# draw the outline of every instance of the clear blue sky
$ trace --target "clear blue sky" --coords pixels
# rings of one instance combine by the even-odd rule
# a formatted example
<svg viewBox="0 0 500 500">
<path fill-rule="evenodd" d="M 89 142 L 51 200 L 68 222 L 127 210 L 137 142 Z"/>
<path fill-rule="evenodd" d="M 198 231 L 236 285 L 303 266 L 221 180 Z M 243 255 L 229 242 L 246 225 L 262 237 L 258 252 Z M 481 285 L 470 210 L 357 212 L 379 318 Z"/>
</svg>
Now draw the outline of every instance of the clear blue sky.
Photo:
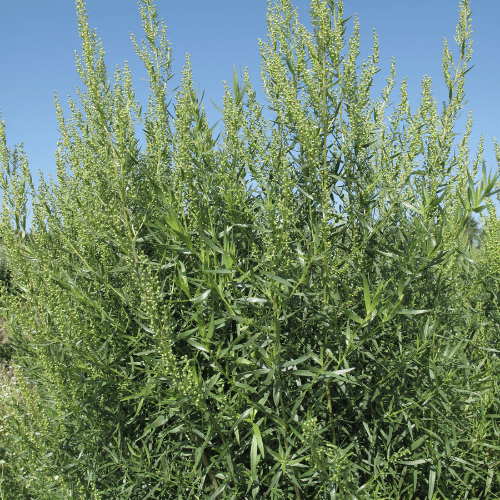
<svg viewBox="0 0 500 500">
<path fill-rule="evenodd" d="M 68 95 L 77 101 L 76 86 L 82 87 L 76 68 L 74 50 L 81 54 L 75 2 L 68 0 L 0 0 L 0 110 L 7 127 L 7 141 L 10 148 L 23 141 L 35 183 L 38 184 L 38 171 L 55 176 L 54 154 L 59 135 L 53 98 L 56 90 L 65 111 L 65 117 L 69 116 Z M 234 64 L 241 75 L 248 66 L 252 85 L 261 104 L 265 104 L 260 77 L 260 58 L 258 38 L 267 41 L 266 0 L 174 0 L 158 0 L 157 4 L 159 19 L 163 18 L 167 26 L 167 38 L 172 42 L 174 78 L 170 81 L 172 89 L 179 85 L 186 52 L 191 55 L 194 85 L 205 92 L 205 108 L 211 125 L 221 119 L 210 98 L 221 108 L 225 79 L 231 85 Z M 412 112 L 419 103 L 422 77 L 427 74 L 432 78 L 434 95 L 440 111 L 442 102 L 447 99 L 447 91 L 442 74 L 442 39 L 446 38 L 456 61 L 458 52 L 454 39 L 460 0 L 344 0 L 345 16 L 357 13 L 361 31 L 361 52 L 359 63 L 370 55 L 372 44 L 372 28 L 379 36 L 381 72 L 376 76 L 372 97 L 376 98 L 390 72 L 391 56 L 396 59 L 396 88 L 392 96 L 397 106 L 400 82 L 406 75 Z M 488 170 L 497 171 L 492 138 L 500 139 L 500 0 L 471 0 L 474 56 L 470 62 L 476 66 L 467 74 L 466 92 L 468 101 L 456 132 L 463 132 L 468 111 L 472 108 L 474 121 L 470 144 L 473 158 L 482 132 L 485 137 L 485 159 Z M 106 52 L 106 64 L 112 80 L 116 65 L 123 66 L 125 59 L 129 62 L 137 99 L 147 108 L 148 91 L 147 74 L 131 43 L 129 32 L 135 34 L 139 43 L 144 38 L 138 4 L 135 0 L 88 0 L 86 6 L 91 29 L 95 28 Z M 301 22 L 312 32 L 308 11 L 310 0 L 294 0 Z M 349 21 L 347 35 L 351 33 L 353 18 Z"/>
</svg>

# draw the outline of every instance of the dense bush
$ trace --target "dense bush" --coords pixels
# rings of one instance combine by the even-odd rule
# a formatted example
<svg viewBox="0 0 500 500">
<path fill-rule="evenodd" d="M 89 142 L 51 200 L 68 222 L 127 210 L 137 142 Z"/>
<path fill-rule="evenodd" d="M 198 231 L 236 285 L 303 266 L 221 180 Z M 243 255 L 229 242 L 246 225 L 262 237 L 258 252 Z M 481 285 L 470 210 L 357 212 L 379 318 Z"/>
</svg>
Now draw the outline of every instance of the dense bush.
<svg viewBox="0 0 500 500">
<path fill-rule="evenodd" d="M 72 115 L 65 121 L 59 101 L 56 106 L 62 136 L 57 153 L 57 183 L 42 180 L 36 192 L 23 151 L 7 149 L 4 122 L 0 129 L 4 197 L 0 231 L 19 293 L 3 296 L 3 310 L 14 350 L 15 375 L 2 395 L 3 498 L 187 499 L 191 498 L 354 499 L 490 499 L 499 497 L 498 307 L 497 302 L 500 250 L 498 224 L 489 198 L 498 182 L 483 170 L 482 181 L 474 184 L 482 149 L 470 167 L 468 141 L 472 123 L 470 115 L 457 155 L 452 153 L 455 120 L 463 106 L 465 75 L 471 55 L 470 6 L 461 1 L 456 40 L 461 54 L 456 67 L 446 44 L 442 61 L 450 98 L 438 116 L 427 78 L 422 81 L 422 104 L 412 115 L 404 81 L 400 101 L 388 124 L 385 115 L 394 85 L 395 64 L 377 102 L 369 97 L 373 77 L 378 71 L 378 47 L 375 35 L 372 56 L 357 73 L 359 26 L 356 20 L 346 55 L 343 2 L 311 1 L 312 35 L 301 26 L 288 0 L 269 8 L 269 43 L 261 43 L 264 89 L 276 120 L 265 122 L 246 73 L 242 88 L 235 73 L 232 91 L 225 85 L 222 143 L 215 139 L 193 85 L 188 56 L 174 111 L 167 104 L 167 83 L 171 76 L 171 50 L 151 0 L 142 0 L 141 12 L 147 43 L 135 47 L 149 74 L 152 94 L 146 114 L 135 100 L 128 68 L 118 71 L 111 89 L 100 43 L 88 26 L 84 3 L 76 1 L 84 54 L 76 63 L 87 92 L 79 92 L 82 109 L 70 100 Z M 469 217 L 487 207 L 485 249 L 476 249 L 464 232 Z M 134 119 L 144 125 L 147 147 L 141 151 L 134 133 Z M 31 238 L 26 240 L 26 208 L 29 195 L 34 205 Z M 249 189 L 247 174 L 258 184 L 258 191 Z"/>
</svg>

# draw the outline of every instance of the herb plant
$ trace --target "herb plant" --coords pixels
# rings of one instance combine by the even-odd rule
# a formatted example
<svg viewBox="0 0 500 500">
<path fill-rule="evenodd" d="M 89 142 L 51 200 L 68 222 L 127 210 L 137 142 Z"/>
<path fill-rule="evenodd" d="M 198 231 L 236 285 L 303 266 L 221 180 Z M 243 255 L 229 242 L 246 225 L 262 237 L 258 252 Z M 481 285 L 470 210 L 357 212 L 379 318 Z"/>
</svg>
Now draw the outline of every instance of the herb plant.
<svg viewBox="0 0 500 500">
<path fill-rule="evenodd" d="M 2 498 L 63 499 L 479 499 L 499 498 L 498 280 L 500 269 L 500 229 L 491 198 L 498 186 L 497 176 L 486 175 L 481 146 L 471 166 L 468 144 L 472 115 L 454 152 L 455 122 L 465 103 L 465 79 L 472 53 L 471 10 L 468 0 L 461 0 L 455 60 L 445 41 L 442 72 L 450 95 L 439 114 L 428 77 L 423 79 L 421 105 L 412 114 L 404 79 L 397 107 L 386 117 L 395 83 L 395 62 L 377 101 L 370 94 L 380 55 L 375 32 L 371 57 L 359 66 L 359 25 L 356 19 L 348 42 L 342 1 L 311 0 L 312 34 L 301 25 L 289 0 L 268 6 L 268 43 L 260 42 L 263 86 L 274 120 L 266 122 L 247 73 L 224 88 L 222 137 L 214 137 L 201 98 L 194 89 L 188 55 L 172 108 L 167 85 L 172 76 L 172 51 L 152 0 L 141 0 L 140 11 L 147 42 L 133 43 L 149 74 L 151 94 L 146 113 L 135 99 L 127 64 L 110 83 L 101 44 L 88 25 L 84 2 L 76 1 L 83 51 L 76 64 L 86 91 L 78 90 L 80 107 L 70 98 L 71 116 L 65 119 L 57 97 L 56 107 L 61 136 L 56 154 L 57 180 L 34 185 L 23 148 L 7 149 L 4 121 L 0 127 L 3 200 L 0 230 L 16 292 L 1 294 L 1 310 L 13 349 L 13 378 L 4 383 L 1 405 Z M 488 208 L 483 246 L 476 248 L 465 229 L 472 214 Z M 139 149 L 134 123 L 143 125 L 147 145 Z M 34 207 L 31 228 L 26 227 L 28 198 Z M 482 164 L 482 179 L 474 181 Z"/>
</svg>

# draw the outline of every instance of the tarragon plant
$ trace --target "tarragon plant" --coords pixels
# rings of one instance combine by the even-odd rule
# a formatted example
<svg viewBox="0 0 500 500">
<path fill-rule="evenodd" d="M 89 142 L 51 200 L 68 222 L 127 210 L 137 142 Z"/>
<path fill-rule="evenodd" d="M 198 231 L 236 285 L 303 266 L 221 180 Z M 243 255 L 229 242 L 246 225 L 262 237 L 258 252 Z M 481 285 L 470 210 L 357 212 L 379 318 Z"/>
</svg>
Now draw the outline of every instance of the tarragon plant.
<svg viewBox="0 0 500 500">
<path fill-rule="evenodd" d="M 439 114 L 429 78 L 423 78 L 420 106 L 412 113 L 404 79 L 398 104 L 387 117 L 396 78 L 395 62 L 378 99 L 372 100 L 372 86 L 380 56 L 375 32 L 371 57 L 359 64 L 359 25 L 356 19 L 348 42 L 342 1 L 311 0 L 312 34 L 302 26 L 289 0 L 268 6 L 268 42 L 260 42 L 264 91 L 274 119 L 265 120 L 246 71 L 242 83 L 234 72 L 232 88 L 225 82 L 221 136 L 207 121 L 202 97 L 194 90 L 189 56 L 172 106 L 168 84 L 172 76 L 172 51 L 152 0 L 141 0 L 140 10 L 147 41 L 133 44 L 149 75 L 151 93 L 146 112 L 135 99 L 127 64 L 110 83 L 100 42 L 88 25 L 84 2 L 76 1 L 83 52 L 76 62 L 85 90 L 78 90 L 80 106 L 70 99 L 71 116 L 66 119 L 56 97 L 56 107 L 61 136 L 56 154 L 57 178 L 34 185 L 23 148 L 7 149 L 4 121 L 0 128 L 3 200 L 0 235 L 7 251 L 13 286 L 0 300 L 13 349 L 14 375 L 1 396 L 2 498 L 65 499 L 472 499 L 499 498 L 498 285 L 500 254 L 499 226 L 490 198 L 499 183 L 486 173 L 481 148 L 470 166 L 468 141 L 472 115 L 459 142 L 454 126 L 464 105 L 465 83 L 472 52 L 471 12 L 468 0 L 461 0 L 455 59 L 445 41 L 442 72 L 450 95 Z M 462 237 L 469 217 L 487 207 L 485 248 L 480 252 Z M 139 148 L 135 124 L 145 131 L 145 148 Z M 31 228 L 26 227 L 28 199 L 34 207 Z"/>
</svg>

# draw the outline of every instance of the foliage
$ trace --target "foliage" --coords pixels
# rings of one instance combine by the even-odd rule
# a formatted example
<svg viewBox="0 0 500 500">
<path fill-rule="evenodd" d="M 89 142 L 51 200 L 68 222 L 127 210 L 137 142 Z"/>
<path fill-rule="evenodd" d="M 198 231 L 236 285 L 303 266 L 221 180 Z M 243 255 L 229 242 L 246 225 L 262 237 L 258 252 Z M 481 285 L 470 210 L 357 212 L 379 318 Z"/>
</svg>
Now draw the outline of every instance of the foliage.
<svg viewBox="0 0 500 500">
<path fill-rule="evenodd" d="M 311 1 L 312 34 L 305 30 L 288 0 L 268 8 L 269 42 L 261 43 L 264 89 L 275 120 L 265 121 L 246 72 L 242 87 L 235 72 L 232 91 L 226 83 L 223 111 L 223 141 L 213 137 L 201 100 L 193 88 L 189 55 L 173 111 L 167 102 L 172 53 L 152 0 L 141 0 L 141 14 L 147 42 L 135 47 L 149 74 L 151 94 L 146 114 L 135 100 L 129 69 L 116 70 L 113 89 L 108 79 L 102 46 L 88 26 L 84 3 L 76 0 L 83 53 L 76 63 L 87 92 L 78 91 L 81 109 L 70 99 L 71 117 L 65 121 L 59 101 L 55 104 L 62 136 L 56 154 L 58 182 L 41 180 L 36 192 L 22 148 L 7 149 L 4 121 L 0 129 L 4 197 L 0 232 L 19 293 L 3 295 L 3 311 L 14 348 L 14 376 L 2 395 L 3 498 L 182 499 L 248 498 L 295 499 L 419 499 L 498 498 L 499 429 L 497 288 L 500 257 L 497 223 L 489 200 L 498 177 L 474 181 L 482 150 L 469 171 L 470 114 L 457 154 L 452 155 L 455 121 L 464 104 L 464 84 L 472 49 L 469 2 L 461 1 L 456 40 L 461 54 L 456 66 L 445 41 L 443 71 L 450 98 L 438 116 L 429 78 L 423 78 L 421 107 L 411 114 L 404 80 L 400 102 L 387 123 L 385 115 L 395 78 L 395 63 L 378 100 L 372 101 L 370 92 L 379 57 L 375 33 L 372 56 L 359 67 L 359 23 L 346 46 L 343 2 Z M 482 253 L 463 242 L 464 229 L 472 212 L 480 213 L 487 205 L 490 218 L 485 220 L 486 248 Z M 25 236 L 28 195 L 34 204 L 31 238 Z M 133 121 L 143 123 L 146 148 L 140 151 Z M 259 185 L 255 191 L 248 186 L 247 173 Z"/>
<path fill-rule="evenodd" d="M 0 243 L 0 281 L 4 287 L 8 290 L 11 286 L 11 277 L 12 279 L 11 273 L 9 269 L 7 257 L 6 252 L 4 247 Z"/>
</svg>

